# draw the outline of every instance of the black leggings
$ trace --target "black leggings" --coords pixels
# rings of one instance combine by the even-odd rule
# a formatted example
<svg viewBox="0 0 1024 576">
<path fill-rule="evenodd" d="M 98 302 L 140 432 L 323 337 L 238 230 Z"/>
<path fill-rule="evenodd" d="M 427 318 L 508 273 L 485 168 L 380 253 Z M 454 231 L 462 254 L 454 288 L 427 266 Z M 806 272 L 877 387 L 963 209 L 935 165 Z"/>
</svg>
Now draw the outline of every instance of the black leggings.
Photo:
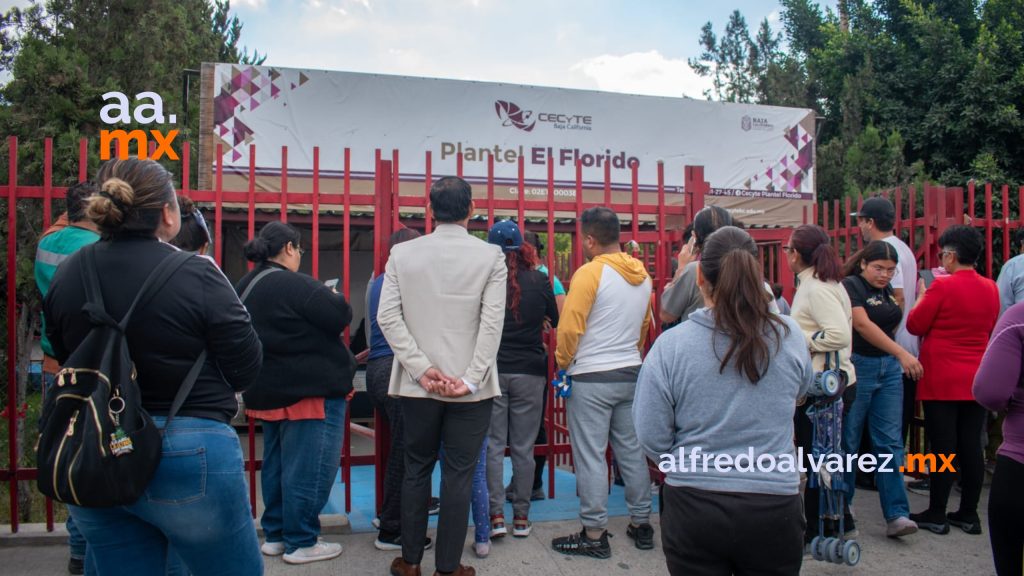
<svg viewBox="0 0 1024 576">
<path fill-rule="evenodd" d="M 990 538 L 997 576 L 1016 576 L 1024 574 L 1024 490 L 1024 463 L 999 454 L 991 486 L 988 513 Z"/>
<path fill-rule="evenodd" d="M 976 517 L 984 476 L 984 464 L 981 442 L 981 434 L 986 418 L 986 410 L 975 401 L 924 401 L 925 429 L 931 452 L 937 454 L 955 454 L 954 467 L 960 474 L 962 489 L 960 504 L 958 512 L 969 517 Z M 945 517 L 949 495 L 956 478 L 956 472 L 931 471 L 930 476 L 929 513 Z M 937 464 L 941 470 L 941 459 L 937 459 Z"/>
</svg>

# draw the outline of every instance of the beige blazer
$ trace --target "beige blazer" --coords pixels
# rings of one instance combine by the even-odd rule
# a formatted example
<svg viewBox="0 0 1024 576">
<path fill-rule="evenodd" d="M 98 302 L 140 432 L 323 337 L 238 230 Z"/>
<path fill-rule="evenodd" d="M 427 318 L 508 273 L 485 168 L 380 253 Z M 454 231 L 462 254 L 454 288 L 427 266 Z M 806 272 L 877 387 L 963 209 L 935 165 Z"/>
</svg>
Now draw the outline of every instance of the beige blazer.
<svg viewBox="0 0 1024 576">
<path fill-rule="evenodd" d="M 507 269 L 502 250 L 469 234 L 465 228 L 452 224 L 440 224 L 432 234 L 396 245 L 392 250 L 386 268 L 377 316 L 379 326 L 395 355 L 389 389 L 389 396 L 434 399 L 458 402 L 472 402 L 500 396 L 496 362 L 505 317 Z M 460 398 L 447 398 L 427 393 L 417 381 L 432 366 L 449 376 L 462 378 L 478 388 L 477 392 Z"/>
</svg>

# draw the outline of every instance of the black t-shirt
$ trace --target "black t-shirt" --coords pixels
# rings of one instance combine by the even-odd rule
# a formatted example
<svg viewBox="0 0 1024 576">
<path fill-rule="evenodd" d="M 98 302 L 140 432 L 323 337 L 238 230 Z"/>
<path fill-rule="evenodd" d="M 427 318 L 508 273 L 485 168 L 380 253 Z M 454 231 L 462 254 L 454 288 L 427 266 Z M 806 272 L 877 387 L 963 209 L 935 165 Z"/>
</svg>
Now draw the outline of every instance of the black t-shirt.
<svg viewBox="0 0 1024 576">
<path fill-rule="evenodd" d="M 546 355 L 543 343 L 543 325 L 545 316 L 550 318 L 553 328 L 558 322 L 558 313 L 553 291 L 547 276 L 543 273 L 536 270 L 526 270 L 517 272 L 517 279 L 521 290 L 519 303 L 518 320 L 512 308 L 506 308 L 506 312 L 503 331 L 497 359 L 499 373 L 510 374 L 547 375 L 547 366 Z"/>
<path fill-rule="evenodd" d="M 852 307 L 860 307 L 864 308 L 870 320 L 875 324 L 888 336 L 892 339 L 903 317 L 902 311 L 895 297 L 891 285 L 887 285 L 883 290 L 871 286 L 861 275 L 847 276 L 842 282 L 849 295 Z M 853 352 L 860 355 L 878 357 L 888 354 L 877 348 L 864 339 L 858 331 L 853 330 Z"/>
</svg>

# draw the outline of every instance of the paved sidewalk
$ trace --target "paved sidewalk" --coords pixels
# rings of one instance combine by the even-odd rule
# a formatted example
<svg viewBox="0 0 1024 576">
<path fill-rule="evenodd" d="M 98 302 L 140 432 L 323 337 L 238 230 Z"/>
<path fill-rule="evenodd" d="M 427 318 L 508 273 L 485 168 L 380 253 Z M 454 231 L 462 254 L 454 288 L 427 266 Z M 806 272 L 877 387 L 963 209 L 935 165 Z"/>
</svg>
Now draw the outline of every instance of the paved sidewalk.
<svg viewBox="0 0 1024 576">
<path fill-rule="evenodd" d="M 947 536 L 919 533 L 899 541 L 886 539 L 876 492 L 858 492 L 855 505 L 863 553 L 861 563 L 854 568 L 824 564 L 806 557 L 802 575 L 838 575 L 861 574 L 869 575 L 932 576 L 936 574 L 984 576 L 994 574 L 987 531 L 983 536 L 970 536 L 955 528 Z M 611 518 L 613 557 L 609 560 L 595 560 L 563 556 L 550 550 L 550 539 L 579 529 L 575 521 L 545 522 L 535 524 L 533 534 L 527 539 L 506 538 L 493 543 L 490 557 L 482 560 L 475 558 L 470 548 L 473 533 L 470 528 L 463 562 L 476 568 L 479 575 L 523 576 L 571 575 L 575 576 L 660 575 L 667 574 L 658 536 L 654 551 L 638 551 L 625 534 L 627 518 Z M 346 547 L 344 553 L 336 560 L 297 567 L 284 564 L 280 558 L 267 558 L 265 573 L 269 576 L 386 576 L 390 562 L 398 553 L 377 551 L 373 546 L 374 533 L 327 535 L 328 540 L 340 542 Z M 27 546 L 15 544 L 15 539 L 0 536 L 0 573 L 13 576 L 58 576 L 66 573 L 67 550 L 60 545 Z M 922 510 L 926 505 L 927 497 L 910 494 L 911 510 Z M 424 559 L 424 574 L 429 576 L 433 569 L 433 553 L 428 551 Z M 951 505 L 955 506 L 958 496 L 955 491 L 951 496 Z M 660 537 L 660 527 L 655 517 L 655 529 Z M 987 505 L 987 489 L 982 498 L 983 505 Z"/>
</svg>

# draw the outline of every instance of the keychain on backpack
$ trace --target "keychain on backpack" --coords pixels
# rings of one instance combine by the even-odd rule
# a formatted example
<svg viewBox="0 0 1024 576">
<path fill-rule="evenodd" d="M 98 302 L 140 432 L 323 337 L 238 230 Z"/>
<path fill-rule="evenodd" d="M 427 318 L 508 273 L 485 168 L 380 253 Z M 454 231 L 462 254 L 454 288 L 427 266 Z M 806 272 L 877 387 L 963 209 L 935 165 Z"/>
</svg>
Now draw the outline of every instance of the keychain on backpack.
<svg viewBox="0 0 1024 576">
<path fill-rule="evenodd" d="M 551 382 L 554 389 L 555 387 L 556 396 L 562 398 L 567 398 L 571 396 L 572 380 L 570 375 L 566 374 L 565 370 L 559 370 L 557 377 Z"/>
<path fill-rule="evenodd" d="M 116 457 L 130 453 L 134 450 L 132 440 L 126 433 L 120 424 L 120 415 L 124 410 L 126 406 L 124 401 L 116 391 L 109 401 L 108 407 L 115 426 L 114 432 L 110 434 L 110 447 L 112 455 Z"/>
</svg>

